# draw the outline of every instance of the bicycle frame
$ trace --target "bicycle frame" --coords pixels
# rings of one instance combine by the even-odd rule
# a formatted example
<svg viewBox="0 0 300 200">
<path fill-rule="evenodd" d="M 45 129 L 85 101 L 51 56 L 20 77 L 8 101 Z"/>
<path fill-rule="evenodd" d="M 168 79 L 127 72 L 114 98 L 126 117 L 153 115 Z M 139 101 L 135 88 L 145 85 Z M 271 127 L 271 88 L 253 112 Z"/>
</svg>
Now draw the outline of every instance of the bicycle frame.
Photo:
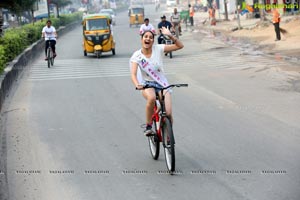
<svg viewBox="0 0 300 200">
<path fill-rule="evenodd" d="M 154 107 L 154 114 L 152 115 L 152 119 L 155 120 L 157 129 L 156 131 L 160 141 L 162 141 L 161 126 L 164 121 L 164 118 L 167 117 L 166 111 L 165 108 L 165 96 L 164 91 L 170 88 L 177 87 L 186 87 L 189 85 L 187 84 L 173 84 L 166 87 L 164 87 L 158 88 L 154 86 L 144 85 L 144 89 L 149 88 L 160 89 L 160 91 L 159 91 L 154 92 L 156 93 L 156 101 Z M 158 110 L 157 101 L 160 103 L 161 108 L 159 109 Z M 161 94 L 161 98 L 160 100 L 159 93 L 160 92 Z"/>
<path fill-rule="evenodd" d="M 157 130 L 155 130 L 159 140 L 159 142 L 163 142 L 162 137 L 162 127 L 164 120 L 165 117 L 167 117 L 165 109 L 165 105 L 164 101 L 165 95 L 163 94 L 163 90 L 161 90 L 161 101 L 159 98 L 159 94 L 160 93 L 156 92 L 156 101 L 154 107 L 154 114 L 152 116 L 152 120 L 155 121 L 156 125 L 155 124 L 156 129 Z M 157 101 L 159 102 L 161 108 L 158 108 Z"/>
<path fill-rule="evenodd" d="M 51 38 L 49 37 L 45 37 L 49 39 L 45 41 L 47 42 L 45 43 L 48 43 L 47 53 L 46 57 L 47 55 L 47 63 L 49 69 L 51 64 L 52 67 L 54 63 L 53 50 L 53 49 L 51 45 Z M 49 54 L 48 56 L 48 52 L 50 52 Z"/>
<path fill-rule="evenodd" d="M 149 145 L 151 154 L 154 160 L 157 160 L 159 156 L 160 143 L 162 143 L 164 150 L 166 163 L 168 170 L 172 175 L 175 170 L 175 140 L 173 132 L 172 123 L 169 117 L 166 113 L 165 100 L 165 95 L 164 90 L 167 90 L 168 88 L 185 86 L 186 88 L 189 84 L 175 84 L 162 88 L 153 86 L 145 85 L 144 88 L 153 88 L 160 89 L 160 91 L 155 91 L 156 97 L 156 101 L 154 107 L 154 112 L 152 116 L 152 123 L 154 123 L 154 134 L 148 137 Z M 157 101 L 160 105 L 160 109 L 159 107 Z"/>
</svg>

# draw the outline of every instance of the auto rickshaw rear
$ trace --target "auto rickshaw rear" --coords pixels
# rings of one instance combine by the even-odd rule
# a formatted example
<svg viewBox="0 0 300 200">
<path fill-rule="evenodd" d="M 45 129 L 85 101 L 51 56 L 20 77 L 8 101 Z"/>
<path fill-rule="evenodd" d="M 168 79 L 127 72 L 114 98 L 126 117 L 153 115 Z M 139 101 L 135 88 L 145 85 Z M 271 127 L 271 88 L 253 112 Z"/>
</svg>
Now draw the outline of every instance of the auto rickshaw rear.
<svg viewBox="0 0 300 200">
<path fill-rule="evenodd" d="M 129 26 L 131 27 L 133 25 L 137 26 L 140 25 L 144 23 L 144 6 L 138 5 L 132 5 L 129 9 L 128 13 L 129 17 Z"/>
</svg>

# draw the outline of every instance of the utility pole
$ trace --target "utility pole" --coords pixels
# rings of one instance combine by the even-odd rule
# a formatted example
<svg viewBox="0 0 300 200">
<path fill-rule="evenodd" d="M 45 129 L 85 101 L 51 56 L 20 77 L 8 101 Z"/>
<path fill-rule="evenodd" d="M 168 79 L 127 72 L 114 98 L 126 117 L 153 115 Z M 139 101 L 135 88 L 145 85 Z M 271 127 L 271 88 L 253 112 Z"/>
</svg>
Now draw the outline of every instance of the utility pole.
<svg viewBox="0 0 300 200">
<path fill-rule="evenodd" d="M 47 0 L 47 7 L 48 15 L 48 19 L 50 19 L 50 0 Z"/>
<path fill-rule="evenodd" d="M 239 31 L 241 29 L 240 16 L 238 6 L 238 0 L 236 0 L 236 11 L 238 26 Z"/>
<path fill-rule="evenodd" d="M 0 37 L 2 35 L 3 31 L 2 27 L 3 25 L 3 20 L 2 9 L 0 6 Z"/>
<path fill-rule="evenodd" d="M 228 21 L 229 21 L 228 16 L 227 2 L 227 0 L 224 0 L 224 4 L 225 14 L 225 20 Z"/>
<path fill-rule="evenodd" d="M 261 23 L 262 21 L 266 21 L 265 13 L 264 8 L 259 8 L 260 18 Z M 264 6 L 261 7 L 264 7 L 265 3 L 264 5 L 264 0 L 259 0 L 259 4 Z"/>
</svg>

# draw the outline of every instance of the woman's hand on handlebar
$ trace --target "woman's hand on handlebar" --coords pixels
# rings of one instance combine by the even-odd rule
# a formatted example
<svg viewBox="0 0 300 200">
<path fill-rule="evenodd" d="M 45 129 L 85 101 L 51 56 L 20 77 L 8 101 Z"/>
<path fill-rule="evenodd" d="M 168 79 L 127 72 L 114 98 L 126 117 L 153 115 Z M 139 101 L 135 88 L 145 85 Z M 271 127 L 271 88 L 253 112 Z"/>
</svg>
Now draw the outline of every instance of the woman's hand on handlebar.
<svg viewBox="0 0 300 200">
<path fill-rule="evenodd" d="M 140 84 L 139 84 L 137 85 L 136 86 L 136 90 L 143 90 L 144 89 L 144 85 Z"/>
</svg>

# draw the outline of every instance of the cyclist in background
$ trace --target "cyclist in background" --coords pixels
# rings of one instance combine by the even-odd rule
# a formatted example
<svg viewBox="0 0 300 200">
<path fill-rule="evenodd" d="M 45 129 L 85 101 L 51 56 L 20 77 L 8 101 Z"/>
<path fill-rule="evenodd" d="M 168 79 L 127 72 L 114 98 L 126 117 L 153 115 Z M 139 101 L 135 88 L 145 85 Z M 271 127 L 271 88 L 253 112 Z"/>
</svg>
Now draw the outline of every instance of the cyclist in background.
<svg viewBox="0 0 300 200">
<path fill-rule="evenodd" d="M 177 27 L 178 25 L 179 35 L 181 35 L 181 30 L 180 19 L 180 15 L 177 11 L 177 8 L 174 8 L 174 12 L 172 14 L 170 18 L 172 24 L 175 29 L 176 25 Z"/>
<path fill-rule="evenodd" d="M 53 55 L 54 59 L 56 57 L 56 53 L 55 48 L 57 35 L 55 27 L 50 24 L 52 24 L 51 20 L 47 20 L 46 25 L 42 30 L 42 37 L 45 38 L 46 43 L 45 48 L 45 54 L 46 56 L 45 60 L 47 60 L 47 50 L 49 46 L 48 40 L 50 40 L 50 44 L 53 51 Z"/>
<path fill-rule="evenodd" d="M 144 33 L 146 31 L 150 31 L 154 33 L 155 33 L 155 29 L 152 24 L 149 23 L 149 19 L 147 18 L 144 19 L 144 24 L 142 24 L 139 31 L 140 35 Z"/>
<path fill-rule="evenodd" d="M 158 44 L 162 44 L 163 39 L 164 41 L 163 34 L 161 32 L 162 27 L 164 27 L 170 30 L 172 30 L 172 25 L 168 20 L 167 22 L 166 17 L 164 14 L 161 18 L 161 21 L 158 25 L 158 29 L 160 33 L 160 35 L 158 37 Z"/>
</svg>

